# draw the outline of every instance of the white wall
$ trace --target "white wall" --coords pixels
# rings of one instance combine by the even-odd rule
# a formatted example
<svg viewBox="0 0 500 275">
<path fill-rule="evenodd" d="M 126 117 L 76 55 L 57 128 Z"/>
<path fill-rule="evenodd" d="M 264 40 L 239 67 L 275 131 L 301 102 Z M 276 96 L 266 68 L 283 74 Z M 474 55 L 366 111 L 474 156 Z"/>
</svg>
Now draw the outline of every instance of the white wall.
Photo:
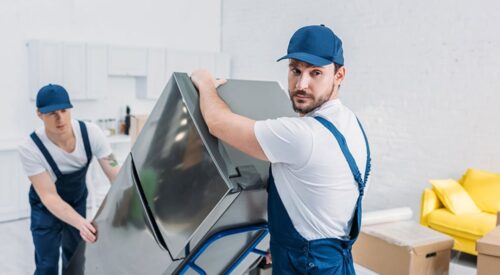
<svg viewBox="0 0 500 275">
<path fill-rule="evenodd" d="M 126 0 L 120 1 L 100 0 L 28 0 L 20 1 L 2 0 L 0 4 L 0 36 L 3 40 L 0 44 L 0 73 L 2 81 L 0 89 L 0 143 L 7 140 L 16 140 L 27 135 L 42 123 L 35 117 L 35 103 L 29 99 L 28 66 L 28 53 L 25 43 L 31 39 L 62 41 L 88 42 L 102 44 L 193 50 L 216 52 L 220 50 L 220 0 L 198 1 L 194 0 L 176 1 L 146 0 L 140 1 Z M 73 117 L 82 119 L 117 118 L 124 115 L 125 105 L 129 104 L 134 113 L 147 113 L 153 108 L 154 100 L 136 100 L 134 79 L 122 78 L 108 78 L 108 91 L 99 101 L 74 101 Z"/>
<path fill-rule="evenodd" d="M 257 0 L 253 1 L 233 0 L 223 2 L 222 50 L 232 55 L 232 74 L 233 78 L 279 80 L 286 86 L 286 61 L 276 64 L 275 60 L 285 54 L 289 38 L 296 29 L 304 25 L 323 23 L 331 27 L 343 40 L 347 72 L 347 78 L 341 89 L 341 98 L 363 121 L 373 149 L 373 170 L 370 189 L 365 202 L 365 209 L 372 210 L 400 206 L 410 206 L 418 218 L 421 193 L 430 178 L 459 178 L 468 166 L 500 172 L 500 37 L 497 30 L 500 25 L 500 4 L 496 1 L 402 1 L 392 0 L 370 1 L 337 1 L 327 0 L 307 1 L 289 0 L 271 1 Z"/>
<path fill-rule="evenodd" d="M 175 50 L 206 52 L 220 52 L 221 6 L 220 0 L 199 1 L 191 0 L 174 2 L 157 0 L 134 1 L 130 0 L 119 1 L 75 0 L 36 0 L 14 1 L 2 0 L 0 4 L 0 72 L 2 81 L 0 87 L 0 167 L 2 167 L 0 175 L 0 221 L 24 217 L 29 213 L 27 195 L 29 182 L 23 171 L 16 150 L 17 145 L 28 136 L 30 132 L 42 125 L 41 121 L 35 116 L 35 102 L 29 97 L 37 91 L 30 91 L 28 50 L 26 43 L 30 40 L 76 42 L 115 46 L 150 47 Z M 136 93 L 136 79 L 129 77 L 107 77 L 105 94 L 99 95 L 99 100 L 73 100 L 74 109 L 72 110 L 74 118 L 96 120 L 100 118 L 124 119 L 126 105 L 130 105 L 134 114 L 149 113 L 155 104 L 155 100 L 138 99 Z M 107 182 L 98 170 L 91 169 L 89 185 L 92 203 L 98 203 L 100 186 L 107 186 Z M 115 142 L 111 144 L 118 158 L 126 156 L 129 143 Z"/>
</svg>

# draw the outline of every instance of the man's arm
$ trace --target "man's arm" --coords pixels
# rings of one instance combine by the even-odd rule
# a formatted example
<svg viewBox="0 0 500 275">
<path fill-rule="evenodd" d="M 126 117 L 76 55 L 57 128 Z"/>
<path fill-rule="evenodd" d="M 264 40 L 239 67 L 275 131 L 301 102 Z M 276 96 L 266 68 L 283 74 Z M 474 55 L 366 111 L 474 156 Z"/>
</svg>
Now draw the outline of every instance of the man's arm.
<svg viewBox="0 0 500 275">
<path fill-rule="evenodd" d="M 58 195 L 55 184 L 47 171 L 33 176 L 28 176 L 36 192 L 40 198 L 44 206 L 54 215 L 61 220 L 69 224 L 79 230 L 81 236 L 85 241 L 93 243 L 96 239 L 95 235 L 96 231 L 92 224 L 78 213 Z"/>
<path fill-rule="evenodd" d="M 115 180 L 117 176 L 120 169 L 120 167 L 114 155 L 112 154 L 111 154 L 106 157 L 99 159 L 99 163 L 101 167 L 111 183 Z"/>
<path fill-rule="evenodd" d="M 263 160 L 268 160 L 257 140 L 254 129 L 255 121 L 246 117 L 233 113 L 225 102 L 218 96 L 216 88 L 226 82 L 225 80 L 215 80 L 211 74 L 205 70 L 199 70 L 194 72 L 191 76 L 193 83 L 198 89 L 200 97 L 200 108 L 205 121 L 211 134 L 239 150 L 255 158 Z"/>
</svg>

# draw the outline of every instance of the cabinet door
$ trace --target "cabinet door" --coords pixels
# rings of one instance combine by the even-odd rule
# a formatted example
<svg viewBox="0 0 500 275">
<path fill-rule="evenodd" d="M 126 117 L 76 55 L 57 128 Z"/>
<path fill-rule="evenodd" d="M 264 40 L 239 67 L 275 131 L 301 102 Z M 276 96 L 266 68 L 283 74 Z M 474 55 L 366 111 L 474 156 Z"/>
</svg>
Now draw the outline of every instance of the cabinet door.
<svg viewBox="0 0 500 275">
<path fill-rule="evenodd" d="M 105 93 L 107 89 L 107 47 L 103 45 L 87 45 L 86 49 L 87 55 L 87 64 L 86 68 L 87 82 L 87 91 L 86 96 L 90 99 L 98 99 L 102 97 Z"/>
<path fill-rule="evenodd" d="M 30 184 L 28 179 L 23 170 L 21 164 L 19 157 L 15 149 L 9 150 L 0 150 L 0 175 L 2 175 L 0 182 L 0 222 L 3 221 L 11 220 L 28 217 L 29 213 L 28 192 Z"/>
<path fill-rule="evenodd" d="M 148 50 L 148 63 L 147 74 L 146 89 L 145 94 L 140 94 L 139 97 L 151 99 L 157 99 L 162 92 L 165 85 L 168 79 L 168 77 L 165 71 L 166 67 L 165 61 L 166 61 L 165 53 L 165 49 L 154 49 L 152 48 Z"/>
<path fill-rule="evenodd" d="M 109 48 L 108 57 L 108 75 L 119 76 L 146 77 L 147 73 L 147 49 L 141 48 L 123 47 L 113 46 Z"/>
<path fill-rule="evenodd" d="M 87 98 L 86 91 L 87 90 L 86 83 L 87 85 L 86 76 L 86 49 L 85 44 L 81 43 L 64 43 L 63 52 L 63 81 L 62 85 L 65 87 L 69 94 L 71 99 L 75 99 L 75 100 Z"/>
<path fill-rule="evenodd" d="M 192 52 L 177 51 L 171 50 L 167 50 L 166 63 L 166 74 L 170 77 L 173 72 L 184 72 L 190 74 L 194 70 L 199 68 L 199 54 Z"/>
<path fill-rule="evenodd" d="M 57 84 L 63 84 L 63 53 L 62 49 L 63 47 L 62 43 L 56 42 L 30 41 L 28 45 L 30 68 L 29 70 L 31 99 L 35 99 L 38 91 L 41 87 L 50 83 Z"/>
</svg>

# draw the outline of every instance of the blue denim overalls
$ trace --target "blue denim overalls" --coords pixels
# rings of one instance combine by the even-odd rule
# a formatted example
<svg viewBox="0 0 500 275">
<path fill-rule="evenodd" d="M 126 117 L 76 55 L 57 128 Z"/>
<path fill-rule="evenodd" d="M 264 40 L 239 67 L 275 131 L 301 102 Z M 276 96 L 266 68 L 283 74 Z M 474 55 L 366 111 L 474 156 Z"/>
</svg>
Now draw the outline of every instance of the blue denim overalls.
<svg viewBox="0 0 500 275">
<path fill-rule="evenodd" d="M 371 160 L 368 142 L 364 131 L 359 121 L 358 123 L 363 133 L 367 150 L 367 159 L 364 179 L 363 179 L 355 161 L 349 150 L 345 139 L 333 124 L 327 120 L 321 117 L 314 118 L 327 128 L 337 140 L 353 174 L 354 178 L 358 184 L 359 196 L 357 201 L 350 232 L 349 240 L 343 240 L 332 238 L 319 239 L 308 241 L 297 232 L 282 202 L 275 185 L 271 170 L 269 178 L 268 187 L 269 193 L 268 202 L 269 227 L 271 238 L 271 243 L 270 247 L 273 264 L 272 263 L 273 274 L 355 274 L 351 253 L 351 248 L 359 233 L 361 222 L 361 204 L 365 186 L 369 173 Z"/>
<path fill-rule="evenodd" d="M 29 200 L 31 208 L 31 228 L 35 250 L 35 261 L 36 267 L 35 274 L 58 274 L 59 250 L 62 244 L 63 274 L 81 238 L 78 230 L 55 217 L 42 203 L 32 185 L 29 192 Z M 86 174 L 92 158 L 92 154 L 86 126 L 83 122 L 79 121 L 81 131 L 87 159 L 86 165 L 81 169 L 72 173 L 62 174 L 54 160 L 34 131 L 30 136 L 44 156 L 57 178 L 55 184 L 58 195 L 81 215 L 85 218 L 86 212 L 86 201 L 88 192 L 86 185 Z"/>
</svg>

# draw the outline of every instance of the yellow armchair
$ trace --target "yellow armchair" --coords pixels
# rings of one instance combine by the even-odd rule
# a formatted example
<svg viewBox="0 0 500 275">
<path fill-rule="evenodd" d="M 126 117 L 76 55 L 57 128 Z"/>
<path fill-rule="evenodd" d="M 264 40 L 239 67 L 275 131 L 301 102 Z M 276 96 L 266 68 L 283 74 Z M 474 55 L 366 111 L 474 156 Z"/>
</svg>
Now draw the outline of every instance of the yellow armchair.
<svg viewBox="0 0 500 275">
<path fill-rule="evenodd" d="M 421 200 L 420 219 L 421 224 L 435 230 L 446 234 L 454 238 L 454 245 L 453 249 L 470 254 L 477 255 L 476 246 L 476 241 L 494 228 L 497 222 L 497 213 L 500 209 L 491 210 L 498 206 L 497 201 L 500 196 L 499 192 L 500 180 L 500 175 L 491 173 L 492 176 L 487 177 L 489 183 L 484 185 L 484 179 L 487 172 L 471 169 L 469 169 L 459 183 L 479 207 L 481 211 L 477 212 L 455 214 L 447 208 L 433 189 L 427 188 L 423 191 Z M 483 177 L 479 179 L 478 175 Z"/>
<path fill-rule="evenodd" d="M 434 211 L 435 210 L 440 208 L 444 208 L 443 204 L 441 202 L 434 191 L 430 188 L 426 188 L 423 193 L 422 196 L 421 202 L 420 217 L 420 224 L 425 225 L 423 226 L 428 226 L 427 219 L 427 215 Z"/>
</svg>

